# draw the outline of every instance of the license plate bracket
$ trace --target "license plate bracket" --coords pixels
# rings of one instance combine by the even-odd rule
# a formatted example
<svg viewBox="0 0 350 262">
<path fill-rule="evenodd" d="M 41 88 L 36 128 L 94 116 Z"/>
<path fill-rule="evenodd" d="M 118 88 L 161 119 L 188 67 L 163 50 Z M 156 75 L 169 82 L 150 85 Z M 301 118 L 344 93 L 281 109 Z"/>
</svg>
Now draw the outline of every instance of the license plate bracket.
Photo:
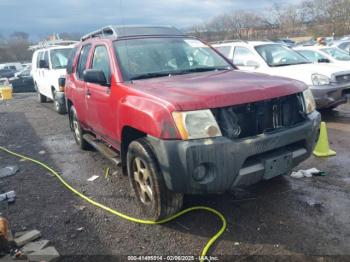
<svg viewBox="0 0 350 262">
<path fill-rule="evenodd" d="M 292 164 L 292 153 L 286 153 L 284 154 L 266 159 L 265 160 L 265 170 L 264 179 L 270 179 L 277 176 L 284 174 L 285 174 L 291 170 Z"/>
</svg>

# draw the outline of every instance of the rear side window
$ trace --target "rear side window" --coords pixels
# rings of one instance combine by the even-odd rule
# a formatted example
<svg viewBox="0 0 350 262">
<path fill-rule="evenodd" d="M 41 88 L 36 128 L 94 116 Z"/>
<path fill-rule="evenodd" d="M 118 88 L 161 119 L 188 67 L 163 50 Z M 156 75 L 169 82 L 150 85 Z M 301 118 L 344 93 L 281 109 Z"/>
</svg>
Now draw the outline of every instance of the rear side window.
<svg viewBox="0 0 350 262">
<path fill-rule="evenodd" d="M 91 47 L 91 44 L 90 44 L 83 46 L 80 52 L 78 64 L 76 71 L 76 76 L 77 74 L 78 79 L 82 80 L 83 78 L 83 73 L 86 67 L 87 59 L 88 59 L 88 55 L 90 51 Z"/>
<path fill-rule="evenodd" d="M 92 69 L 100 70 L 103 71 L 104 74 L 106 78 L 108 85 L 110 82 L 111 74 L 109 58 L 107 48 L 104 46 L 97 46 L 95 49 L 92 64 Z"/>
<path fill-rule="evenodd" d="M 69 74 L 73 73 L 73 66 L 75 55 L 77 51 L 77 47 L 74 47 L 71 51 L 68 58 L 67 69 L 67 73 Z"/>
</svg>

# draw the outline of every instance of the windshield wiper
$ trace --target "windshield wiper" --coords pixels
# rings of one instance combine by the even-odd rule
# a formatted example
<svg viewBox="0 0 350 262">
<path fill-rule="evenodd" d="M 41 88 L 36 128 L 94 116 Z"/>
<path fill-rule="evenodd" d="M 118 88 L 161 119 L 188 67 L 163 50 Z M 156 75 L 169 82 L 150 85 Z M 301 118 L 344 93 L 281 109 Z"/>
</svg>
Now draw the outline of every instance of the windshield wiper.
<svg viewBox="0 0 350 262">
<path fill-rule="evenodd" d="M 198 68 L 194 68 L 182 70 L 176 71 L 171 73 L 174 74 L 182 74 L 191 73 L 202 72 L 213 71 L 226 70 L 230 70 L 230 68 L 228 67 L 202 67 Z"/>
<path fill-rule="evenodd" d="M 172 74 L 169 72 L 155 72 L 153 73 L 148 73 L 136 75 L 130 78 L 130 80 L 137 80 L 150 78 L 161 77 L 168 76 Z"/>
</svg>

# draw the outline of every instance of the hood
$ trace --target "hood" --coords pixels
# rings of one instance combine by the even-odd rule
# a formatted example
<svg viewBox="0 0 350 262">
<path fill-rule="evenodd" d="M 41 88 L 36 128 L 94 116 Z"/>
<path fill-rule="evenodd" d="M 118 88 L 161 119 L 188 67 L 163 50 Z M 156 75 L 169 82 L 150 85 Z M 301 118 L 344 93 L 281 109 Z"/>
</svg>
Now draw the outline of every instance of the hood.
<svg viewBox="0 0 350 262">
<path fill-rule="evenodd" d="M 321 74 L 326 76 L 333 80 L 334 80 L 336 74 L 337 75 L 350 74 L 350 70 L 347 69 L 344 65 L 329 63 L 325 64 L 321 63 L 312 63 L 308 64 L 303 64 L 287 66 L 275 67 L 270 67 L 271 74 L 279 76 L 288 77 L 292 77 L 292 78 L 303 82 L 308 85 L 312 85 L 311 78 L 311 74 Z"/>
<path fill-rule="evenodd" d="M 298 81 L 256 73 L 251 73 L 235 70 L 230 71 L 210 72 L 189 74 L 134 81 L 128 85 L 132 88 L 134 88 L 141 92 L 157 98 L 172 104 L 178 110 L 194 110 L 223 107 L 228 106 L 249 103 L 288 95 L 300 92 L 307 88 L 304 84 Z"/>
</svg>

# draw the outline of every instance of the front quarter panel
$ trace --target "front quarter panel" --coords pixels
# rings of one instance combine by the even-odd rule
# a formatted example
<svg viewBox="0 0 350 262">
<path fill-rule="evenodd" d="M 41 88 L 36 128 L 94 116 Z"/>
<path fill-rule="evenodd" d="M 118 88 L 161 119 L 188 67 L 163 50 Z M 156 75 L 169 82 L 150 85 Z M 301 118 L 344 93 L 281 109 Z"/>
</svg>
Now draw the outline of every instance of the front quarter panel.
<svg viewBox="0 0 350 262">
<path fill-rule="evenodd" d="M 118 129 L 119 133 L 118 135 L 121 142 L 121 134 L 124 127 L 128 126 L 134 128 L 147 134 L 161 139 L 179 139 L 180 137 L 173 121 L 171 113 L 173 110 L 169 104 L 168 106 L 152 98 L 145 97 L 134 95 L 128 95 L 121 99 L 118 110 L 119 114 L 118 113 L 119 127 Z"/>
</svg>

